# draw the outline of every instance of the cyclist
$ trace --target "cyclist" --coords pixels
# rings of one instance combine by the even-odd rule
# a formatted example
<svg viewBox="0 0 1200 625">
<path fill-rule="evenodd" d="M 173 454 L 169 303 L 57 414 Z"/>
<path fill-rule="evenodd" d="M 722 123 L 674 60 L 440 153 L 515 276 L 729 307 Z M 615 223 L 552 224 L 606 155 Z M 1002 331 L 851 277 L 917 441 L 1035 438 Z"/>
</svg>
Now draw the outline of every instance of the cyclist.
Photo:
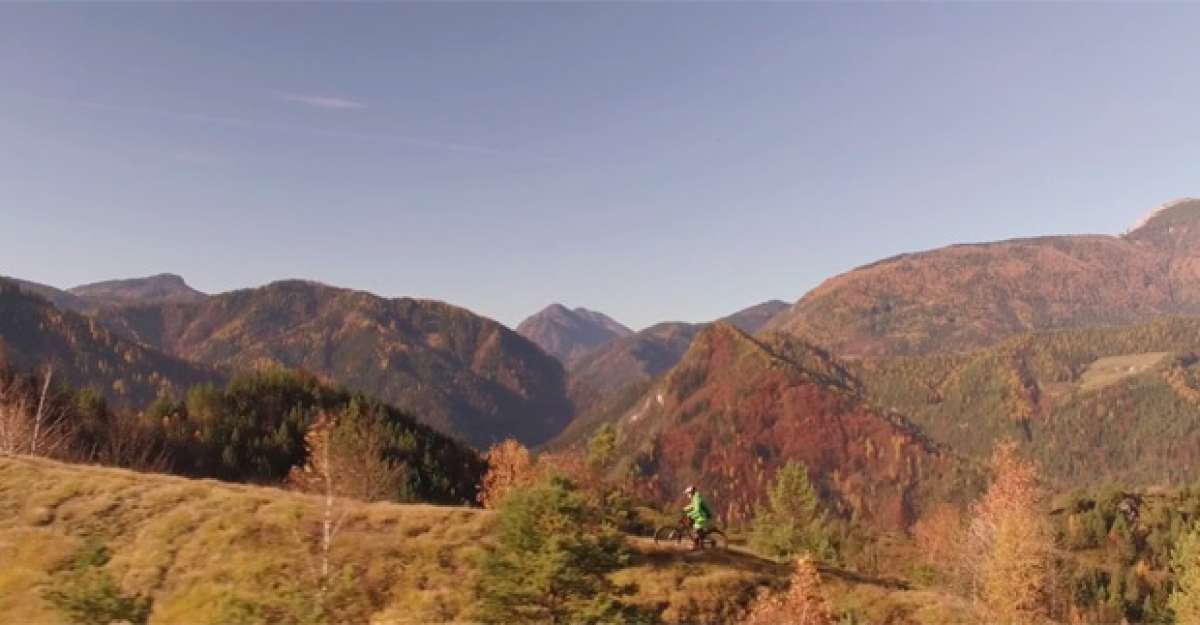
<svg viewBox="0 0 1200 625">
<path fill-rule="evenodd" d="M 703 498 L 695 486 L 689 485 L 684 492 L 689 501 L 688 505 L 684 508 L 684 513 L 693 521 L 693 549 L 699 549 L 702 541 L 708 530 L 713 514 Z"/>
</svg>

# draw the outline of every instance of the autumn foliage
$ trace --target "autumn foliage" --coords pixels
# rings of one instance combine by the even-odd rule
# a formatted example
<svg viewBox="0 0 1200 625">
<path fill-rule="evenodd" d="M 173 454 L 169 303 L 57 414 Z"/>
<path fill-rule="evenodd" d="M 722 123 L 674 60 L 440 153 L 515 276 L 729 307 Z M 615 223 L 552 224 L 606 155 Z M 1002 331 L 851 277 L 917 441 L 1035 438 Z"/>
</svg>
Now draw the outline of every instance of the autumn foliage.
<svg viewBox="0 0 1200 625">
<path fill-rule="evenodd" d="M 1047 615 L 1051 574 L 1052 531 L 1045 517 L 1038 509 L 1038 492 L 1036 467 L 1019 457 L 1014 443 L 1006 442 L 997 446 L 991 461 L 994 480 L 982 500 L 973 506 L 966 544 L 970 558 L 973 585 L 979 598 L 996 623 L 1028 623 L 1040 621 Z"/>
<path fill-rule="evenodd" d="M 807 554 L 798 559 L 787 589 L 781 592 L 770 592 L 760 595 L 750 607 L 742 625 L 830 625 L 833 621 L 831 610 L 821 593 L 821 585 L 820 576 L 813 559 Z"/>
<path fill-rule="evenodd" d="M 488 466 L 479 488 L 478 501 L 484 508 L 495 509 L 507 494 L 514 488 L 530 484 L 536 477 L 533 459 L 528 449 L 515 440 L 510 438 L 492 446 L 485 456 Z"/>
</svg>

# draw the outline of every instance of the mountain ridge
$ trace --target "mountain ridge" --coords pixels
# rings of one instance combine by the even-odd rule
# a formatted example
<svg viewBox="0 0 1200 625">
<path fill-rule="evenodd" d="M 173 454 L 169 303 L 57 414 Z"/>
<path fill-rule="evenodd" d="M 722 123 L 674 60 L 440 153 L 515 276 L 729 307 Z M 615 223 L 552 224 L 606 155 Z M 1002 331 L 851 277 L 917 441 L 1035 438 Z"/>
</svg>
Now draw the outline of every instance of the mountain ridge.
<svg viewBox="0 0 1200 625">
<path fill-rule="evenodd" d="M 481 448 L 511 435 L 533 446 L 561 431 L 572 414 L 563 366 L 523 337 L 496 322 L 459 307 L 437 301 L 408 298 L 385 299 L 369 293 L 296 280 L 286 280 L 212 296 L 196 302 L 164 302 L 105 309 L 97 317 L 115 331 L 177 357 L 214 366 L 245 370 L 270 365 L 304 369 L 322 377 L 375 396 L 411 413 L 432 426 Z"/>
<path fill-rule="evenodd" d="M 853 357 L 917 354 L 978 348 L 1023 332 L 1068 328 L 1139 323 L 1159 315 L 1200 314 L 1200 199 L 1175 202 L 1148 217 L 1143 225 L 1121 236 L 1095 235 L 1069 235 L 1030 237 L 991 242 L 960 244 L 888 257 L 827 279 L 773 319 L 766 327 L 819 341 L 840 354 Z"/>
</svg>

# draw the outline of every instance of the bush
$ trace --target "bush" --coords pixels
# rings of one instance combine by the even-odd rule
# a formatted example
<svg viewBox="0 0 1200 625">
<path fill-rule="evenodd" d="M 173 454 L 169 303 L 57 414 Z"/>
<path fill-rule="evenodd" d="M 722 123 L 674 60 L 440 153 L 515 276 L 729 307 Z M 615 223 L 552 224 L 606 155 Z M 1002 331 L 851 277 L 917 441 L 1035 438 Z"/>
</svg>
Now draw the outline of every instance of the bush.
<svg viewBox="0 0 1200 625">
<path fill-rule="evenodd" d="M 109 625 L 115 622 L 126 622 L 132 625 L 143 625 L 148 621 L 151 605 L 149 598 L 134 594 L 124 594 L 104 568 L 109 558 L 107 550 L 100 543 L 90 543 L 83 548 L 69 568 L 55 576 L 51 587 L 44 592 L 44 598 L 67 616 L 71 622 L 81 625 Z"/>
<path fill-rule="evenodd" d="M 560 477 L 553 476 L 509 492 L 498 507 L 498 544 L 484 556 L 477 588 L 479 598 L 477 619 L 486 623 L 602 623 L 635 621 L 639 616 L 617 599 L 629 589 L 619 589 L 605 575 L 622 566 L 627 560 L 623 536 L 610 525 L 603 522 L 601 515 L 570 482 Z"/>
<path fill-rule="evenodd" d="M 758 508 L 753 524 L 750 539 L 751 545 L 760 552 L 779 557 L 787 557 L 807 552 L 818 558 L 827 558 L 833 556 L 833 550 L 828 525 L 817 494 L 804 467 L 795 463 L 789 463 L 776 474 L 775 480 L 768 492 L 767 506 Z"/>
</svg>

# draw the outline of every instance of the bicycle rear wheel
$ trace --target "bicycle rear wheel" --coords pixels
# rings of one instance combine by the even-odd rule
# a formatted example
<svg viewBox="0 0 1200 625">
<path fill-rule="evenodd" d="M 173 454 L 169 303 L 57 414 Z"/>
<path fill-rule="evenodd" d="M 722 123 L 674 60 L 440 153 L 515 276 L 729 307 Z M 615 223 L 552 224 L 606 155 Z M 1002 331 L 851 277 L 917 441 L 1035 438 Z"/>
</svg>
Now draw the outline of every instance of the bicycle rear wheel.
<svg viewBox="0 0 1200 625">
<path fill-rule="evenodd" d="M 679 538 L 678 533 L 678 528 L 674 526 L 665 526 L 657 529 L 654 535 L 654 539 L 655 543 L 673 542 L 678 542 Z"/>
</svg>

